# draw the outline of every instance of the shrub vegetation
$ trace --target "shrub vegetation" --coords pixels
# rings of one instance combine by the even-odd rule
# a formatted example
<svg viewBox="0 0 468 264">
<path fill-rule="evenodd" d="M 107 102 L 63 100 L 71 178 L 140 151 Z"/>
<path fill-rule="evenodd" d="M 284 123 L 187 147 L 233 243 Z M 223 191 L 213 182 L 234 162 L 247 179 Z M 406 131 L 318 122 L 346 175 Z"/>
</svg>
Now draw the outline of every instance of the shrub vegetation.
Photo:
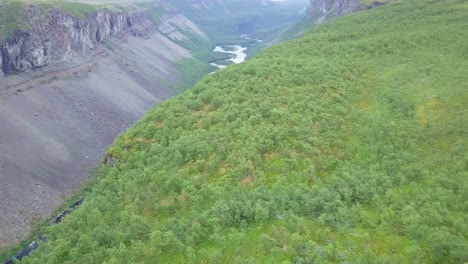
<svg viewBox="0 0 468 264">
<path fill-rule="evenodd" d="M 205 78 L 190 90 L 157 106 L 118 139 L 108 150 L 108 156 L 117 161 L 114 166 L 102 166 L 100 176 L 82 206 L 60 224 L 45 229 L 48 239 L 25 263 L 391 263 L 462 263 L 468 261 L 468 205 L 466 201 L 468 185 L 466 145 L 468 47 L 466 43 L 466 30 L 468 26 L 468 5 L 462 0 L 431 1 L 423 0 L 407 0 L 340 18 L 316 27 L 298 39 L 270 48 L 243 64 L 231 66 Z"/>
</svg>

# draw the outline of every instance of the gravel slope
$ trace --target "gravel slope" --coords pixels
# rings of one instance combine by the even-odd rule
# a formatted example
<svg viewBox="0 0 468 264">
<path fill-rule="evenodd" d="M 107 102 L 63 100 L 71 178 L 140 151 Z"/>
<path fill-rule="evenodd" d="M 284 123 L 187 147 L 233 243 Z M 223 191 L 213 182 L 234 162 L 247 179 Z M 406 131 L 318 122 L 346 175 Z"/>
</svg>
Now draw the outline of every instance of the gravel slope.
<svg viewBox="0 0 468 264">
<path fill-rule="evenodd" d="M 105 149 L 117 135 L 143 115 L 146 110 L 173 94 L 170 85 L 176 82 L 175 62 L 190 56 L 188 52 L 156 32 L 146 39 L 128 36 L 107 40 L 111 48 L 99 48 L 87 57 L 69 63 L 51 66 L 46 69 L 1 79 L 0 88 L 0 198 L 0 250 L 16 243 L 25 238 L 31 229 L 31 224 L 39 219 L 50 217 L 53 211 L 69 196 L 71 192 L 101 160 Z"/>
</svg>

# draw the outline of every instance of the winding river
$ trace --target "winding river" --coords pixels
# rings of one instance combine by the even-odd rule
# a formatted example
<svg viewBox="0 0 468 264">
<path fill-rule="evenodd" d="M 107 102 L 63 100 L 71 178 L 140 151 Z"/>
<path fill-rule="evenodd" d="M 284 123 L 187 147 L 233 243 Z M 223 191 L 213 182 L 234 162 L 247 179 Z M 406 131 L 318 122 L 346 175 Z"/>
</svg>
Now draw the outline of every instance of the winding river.
<svg viewBox="0 0 468 264">
<path fill-rule="evenodd" d="M 244 52 L 248 49 L 247 48 L 240 45 L 225 45 L 226 49 L 220 46 L 216 46 L 213 50 L 213 52 L 218 52 L 222 53 L 231 54 L 235 56 L 233 57 L 224 61 L 231 61 L 236 64 L 241 63 L 245 61 L 247 54 Z M 227 67 L 227 65 L 217 64 L 219 63 L 213 62 L 209 64 L 211 65 L 221 69 Z"/>
<path fill-rule="evenodd" d="M 247 34 L 241 34 L 240 37 L 247 40 L 252 41 L 244 46 L 236 44 L 228 45 L 222 45 L 224 46 L 217 45 L 213 50 L 213 52 L 216 52 L 234 55 L 230 58 L 223 61 L 229 62 L 227 63 L 220 64 L 215 62 L 211 62 L 210 65 L 211 65 L 218 68 L 219 69 L 225 68 L 226 67 L 232 63 L 238 64 L 244 62 L 247 56 L 248 55 L 244 52 L 248 49 L 248 46 L 250 46 L 254 43 L 259 43 L 263 41 L 259 39 L 250 38 Z"/>
</svg>

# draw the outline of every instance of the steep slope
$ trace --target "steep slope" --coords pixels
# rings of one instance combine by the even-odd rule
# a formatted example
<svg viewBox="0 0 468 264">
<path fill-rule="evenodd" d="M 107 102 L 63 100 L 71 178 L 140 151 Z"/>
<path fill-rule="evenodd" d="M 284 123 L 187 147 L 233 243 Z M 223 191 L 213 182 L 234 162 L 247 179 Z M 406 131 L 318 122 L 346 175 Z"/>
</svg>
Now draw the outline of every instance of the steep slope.
<svg viewBox="0 0 468 264">
<path fill-rule="evenodd" d="M 359 10 L 371 9 L 394 1 L 396 0 L 310 0 L 310 6 L 307 13 L 314 16 L 319 15 L 324 17 L 321 19 L 326 19 L 326 17 L 340 16 L 352 13 Z"/>
<path fill-rule="evenodd" d="M 152 109 L 109 148 L 107 158 L 113 165 L 103 166 L 97 181 L 82 206 L 60 224 L 46 229 L 49 240 L 24 263 L 292 263 L 462 263 L 468 261 L 466 191 L 468 187 L 466 168 L 467 79 L 468 55 L 464 32 L 468 25 L 468 8 L 462 0 L 437 1 L 408 0 L 369 11 L 362 12 L 329 22 L 317 27 L 298 39 L 265 51 L 245 64 L 233 66 L 207 77 L 191 90 Z"/>
<path fill-rule="evenodd" d="M 119 133 L 143 115 L 146 110 L 176 93 L 205 74 L 214 70 L 209 61 L 220 58 L 212 50 L 215 44 L 226 39 L 234 41 L 247 41 L 234 30 L 220 36 L 192 21 L 185 14 L 198 17 L 198 22 L 211 23 L 210 17 L 200 14 L 216 14 L 219 6 L 217 1 L 181 1 L 174 7 L 174 1 L 80 0 L 67 1 L 45 0 L 38 1 L 0 0 L 0 124 L 0 228 L 0 256 L 27 236 L 32 226 L 49 218 L 78 185 L 84 181 L 103 158 L 105 149 Z M 248 2 L 231 1 L 218 1 L 237 12 L 231 16 L 239 20 L 250 19 L 255 12 L 269 10 L 258 4 L 252 10 L 238 7 Z M 263 13 L 273 27 L 284 24 L 284 19 L 270 19 L 283 10 L 277 7 L 273 11 Z M 217 30 L 233 26 L 229 17 L 223 20 L 217 20 Z"/>
<path fill-rule="evenodd" d="M 184 19 L 182 14 L 164 15 L 164 23 L 156 24 L 149 20 L 147 11 L 138 11 L 127 13 L 117 10 L 99 10 L 95 7 L 90 7 L 91 13 L 85 16 L 71 15 L 66 9 L 37 5 L 27 5 L 22 13 L 30 26 L 14 32 L 1 43 L 2 67 L 0 81 L 0 180 L 0 249 L 16 244 L 28 234 L 32 225 L 47 217 L 55 210 L 78 184 L 88 177 L 89 172 L 101 161 L 105 149 L 119 133 L 139 118 L 151 107 L 174 94 L 173 88 L 177 82 L 177 65 L 182 59 L 191 57 L 190 52 L 173 42 L 171 38 L 160 33 L 166 23 L 176 23 Z M 201 32 L 194 26 L 193 31 Z"/>
<path fill-rule="evenodd" d="M 260 48 L 268 47 L 285 41 L 294 38 L 299 37 L 312 27 L 337 17 L 353 13 L 359 11 L 371 9 L 393 2 L 393 0 L 382 0 L 378 1 L 368 0 L 309 0 L 310 4 L 305 13 L 307 14 L 299 21 L 289 27 L 284 29 L 279 33 L 266 40 Z"/>
</svg>

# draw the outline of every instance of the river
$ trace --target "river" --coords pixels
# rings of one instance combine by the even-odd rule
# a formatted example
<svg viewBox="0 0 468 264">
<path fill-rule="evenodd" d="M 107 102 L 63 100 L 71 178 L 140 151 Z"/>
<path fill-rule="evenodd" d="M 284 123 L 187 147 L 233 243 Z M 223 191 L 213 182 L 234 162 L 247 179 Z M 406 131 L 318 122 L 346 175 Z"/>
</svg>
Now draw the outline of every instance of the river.
<svg viewBox="0 0 468 264">
<path fill-rule="evenodd" d="M 226 45 L 225 48 L 224 48 L 220 46 L 216 46 L 213 50 L 215 52 L 225 53 L 234 55 L 234 57 L 224 60 L 227 61 L 231 61 L 236 64 L 241 63 L 245 61 L 247 54 L 244 52 L 248 49 L 247 48 L 240 45 Z M 227 65 L 219 64 L 215 62 L 213 62 L 209 64 L 211 65 L 221 69 L 227 67 Z"/>
<path fill-rule="evenodd" d="M 241 34 L 240 37 L 247 40 L 254 42 L 252 43 L 246 44 L 246 46 L 244 46 L 236 44 L 230 45 L 216 46 L 213 50 L 213 52 L 216 52 L 229 54 L 234 55 L 230 58 L 223 61 L 229 62 L 227 63 L 221 64 L 214 62 L 212 62 L 209 64 L 220 69 L 227 67 L 230 63 L 231 62 L 236 64 L 244 62 L 247 56 L 248 55 L 244 52 L 249 48 L 247 46 L 251 46 L 254 43 L 259 43 L 263 41 L 259 39 L 250 38 L 247 34 Z"/>
</svg>

